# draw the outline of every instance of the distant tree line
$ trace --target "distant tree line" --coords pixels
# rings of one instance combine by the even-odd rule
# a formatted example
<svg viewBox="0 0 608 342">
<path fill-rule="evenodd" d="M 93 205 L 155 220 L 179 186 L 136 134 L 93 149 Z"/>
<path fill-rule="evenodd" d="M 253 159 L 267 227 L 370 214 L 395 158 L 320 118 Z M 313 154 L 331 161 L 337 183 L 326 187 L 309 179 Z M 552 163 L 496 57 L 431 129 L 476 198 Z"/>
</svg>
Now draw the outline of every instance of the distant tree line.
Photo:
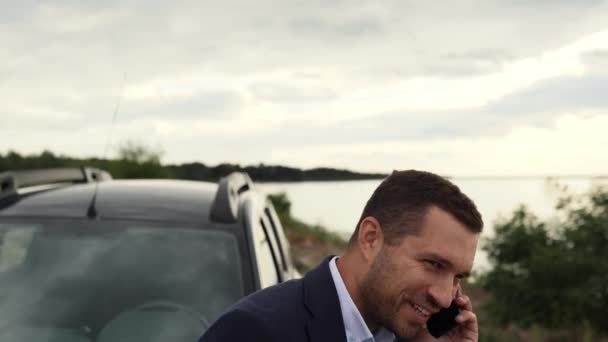
<svg viewBox="0 0 608 342">
<path fill-rule="evenodd" d="M 253 180 L 260 182 L 349 180 L 380 179 L 387 175 L 375 173 L 359 173 L 346 170 L 329 168 L 315 168 L 305 170 L 291 167 L 261 164 L 249 166 L 242 166 L 238 164 L 223 163 L 215 166 L 211 166 L 198 162 L 175 165 L 163 165 L 160 158 L 162 153 L 136 144 L 125 143 L 118 150 L 118 157 L 114 159 L 84 158 L 75 158 L 57 155 L 49 151 L 44 151 L 37 155 L 22 155 L 12 150 L 5 154 L 0 153 L 0 172 L 8 170 L 20 170 L 42 168 L 71 167 L 89 166 L 103 169 L 111 173 L 114 178 L 156 178 L 179 179 L 206 181 L 216 181 L 220 178 L 234 171 L 247 172 Z"/>
<path fill-rule="evenodd" d="M 329 168 L 317 168 L 305 170 L 291 167 L 259 164 L 254 166 L 241 166 L 237 164 L 220 164 L 216 166 L 207 166 L 201 163 L 188 163 L 179 165 L 172 165 L 166 166 L 173 178 L 196 180 L 216 180 L 222 176 L 234 171 L 240 171 L 248 173 L 253 180 L 262 182 L 281 181 L 318 181 L 341 180 L 379 179 L 387 176 L 382 174 L 374 174 L 358 173 L 345 170 Z"/>
</svg>

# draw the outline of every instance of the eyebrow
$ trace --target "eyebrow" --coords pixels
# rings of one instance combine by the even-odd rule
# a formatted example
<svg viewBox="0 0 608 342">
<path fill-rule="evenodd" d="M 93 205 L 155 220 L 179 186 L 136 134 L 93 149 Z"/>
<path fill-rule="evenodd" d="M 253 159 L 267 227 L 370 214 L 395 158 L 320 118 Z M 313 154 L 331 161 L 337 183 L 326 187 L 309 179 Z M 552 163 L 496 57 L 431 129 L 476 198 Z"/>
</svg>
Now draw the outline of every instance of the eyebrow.
<svg viewBox="0 0 608 342">
<path fill-rule="evenodd" d="M 425 257 L 431 258 L 453 269 L 454 267 L 453 263 L 438 254 L 433 252 L 425 253 Z M 470 276 L 470 272 L 462 272 L 457 274 L 457 276 L 459 276 L 463 278 L 466 278 Z"/>
</svg>

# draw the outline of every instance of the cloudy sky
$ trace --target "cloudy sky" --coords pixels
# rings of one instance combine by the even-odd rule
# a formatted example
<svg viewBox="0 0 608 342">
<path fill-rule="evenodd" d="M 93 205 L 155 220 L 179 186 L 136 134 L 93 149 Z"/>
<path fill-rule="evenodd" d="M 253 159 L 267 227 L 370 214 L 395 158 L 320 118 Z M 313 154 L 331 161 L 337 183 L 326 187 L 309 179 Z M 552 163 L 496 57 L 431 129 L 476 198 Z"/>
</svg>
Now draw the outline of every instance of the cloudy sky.
<svg viewBox="0 0 608 342">
<path fill-rule="evenodd" d="M 12 149 L 21 153 L 38 153 L 45 149 L 74 156 L 102 156 L 109 139 L 108 157 L 113 155 L 119 143 L 130 140 L 163 149 L 165 163 L 200 161 L 212 165 L 222 162 L 279 164 L 300 167 L 325 166 L 387 172 L 392 169 L 417 168 L 453 175 L 607 174 L 608 164 L 608 2 L 556 0 L 368 1 L 274 1 L 27 1 L 1 3 L 0 26 L 0 154 Z M 109 127 L 118 102 L 119 108 L 114 128 Z"/>
</svg>

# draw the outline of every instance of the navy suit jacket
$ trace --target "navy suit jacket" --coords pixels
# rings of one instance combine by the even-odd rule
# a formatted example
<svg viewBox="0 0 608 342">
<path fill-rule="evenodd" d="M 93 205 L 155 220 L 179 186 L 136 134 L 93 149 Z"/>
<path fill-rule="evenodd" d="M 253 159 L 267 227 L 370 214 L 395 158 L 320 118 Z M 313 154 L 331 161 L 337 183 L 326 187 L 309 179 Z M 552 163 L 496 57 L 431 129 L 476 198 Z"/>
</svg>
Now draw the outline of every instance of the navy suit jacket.
<svg viewBox="0 0 608 342">
<path fill-rule="evenodd" d="M 329 263 L 332 257 L 327 257 L 314 269 L 309 272 L 301 279 L 293 280 L 270 287 L 249 295 L 226 311 L 204 334 L 198 342 L 242 341 L 261 342 L 285 341 L 302 342 L 346 342 L 346 335 L 337 292 L 331 274 Z"/>
<path fill-rule="evenodd" d="M 330 256 L 314 269 L 308 272 L 302 279 L 292 280 L 261 290 L 246 297 L 234 305 L 212 324 L 198 342 L 240 341 L 263 342 L 282 341 L 304 342 L 323 341 L 347 341 L 338 297 L 329 268 Z"/>
</svg>

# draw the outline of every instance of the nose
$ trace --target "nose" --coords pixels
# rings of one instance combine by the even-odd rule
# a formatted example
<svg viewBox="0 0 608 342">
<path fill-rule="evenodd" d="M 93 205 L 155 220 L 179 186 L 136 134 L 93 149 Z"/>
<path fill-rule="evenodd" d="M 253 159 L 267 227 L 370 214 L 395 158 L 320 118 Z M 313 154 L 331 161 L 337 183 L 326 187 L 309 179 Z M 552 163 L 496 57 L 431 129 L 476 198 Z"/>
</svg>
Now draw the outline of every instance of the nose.
<svg viewBox="0 0 608 342">
<path fill-rule="evenodd" d="M 443 308 L 448 308 L 454 298 L 454 286 L 452 282 L 442 281 L 441 283 L 437 283 L 432 285 L 428 288 L 428 293 L 435 303 L 439 306 Z"/>
</svg>

